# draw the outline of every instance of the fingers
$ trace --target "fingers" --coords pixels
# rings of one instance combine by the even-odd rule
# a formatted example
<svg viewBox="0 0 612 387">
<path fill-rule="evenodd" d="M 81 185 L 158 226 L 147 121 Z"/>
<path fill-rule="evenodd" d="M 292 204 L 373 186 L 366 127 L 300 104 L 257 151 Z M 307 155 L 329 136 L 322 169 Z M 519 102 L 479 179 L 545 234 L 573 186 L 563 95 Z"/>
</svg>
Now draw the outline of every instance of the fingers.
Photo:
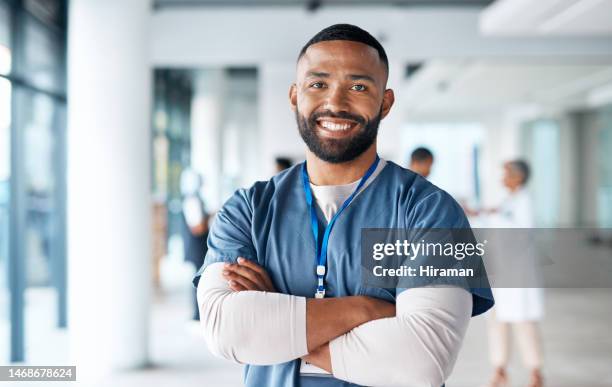
<svg viewBox="0 0 612 387">
<path fill-rule="evenodd" d="M 242 266 L 250 269 L 254 271 L 260 275 L 265 275 L 267 274 L 263 268 L 257 264 L 252 261 L 249 260 L 242 257 L 239 257 L 237 260 L 238 264 Z"/>
<path fill-rule="evenodd" d="M 225 271 L 243 277 L 253 283 L 262 288 L 266 287 L 266 282 L 262 279 L 258 273 L 249 268 L 240 265 L 234 264 L 225 264 Z M 234 277 L 231 278 L 234 279 Z"/>
<path fill-rule="evenodd" d="M 240 257 L 237 259 L 239 265 L 250 269 L 257 273 L 258 275 L 265 284 L 269 290 L 275 289 L 274 288 L 273 284 L 266 270 L 259 265 L 254 262 L 244 258 Z"/>
<path fill-rule="evenodd" d="M 223 274 L 224 278 L 230 281 L 230 288 L 237 291 L 244 290 L 254 290 L 274 292 L 276 291 L 270 278 L 265 270 L 257 264 L 239 256 L 238 263 L 226 263 L 224 266 L 224 270 Z"/>
<path fill-rule="evenodd" d="M 231 290 L 238 292 L 238 291 L 242 291 L 249 290 L 234 280 L 229 280 L 228 283 Z"/>
<path fill-rule="evenodd" d="M 259 285 L 248 278 L 236 273 L 226 269 L 223 273 L 224 278 L 227 279 L 231 289 L 236 291 L 245 290 L 261 290 Z"/>
</svg>

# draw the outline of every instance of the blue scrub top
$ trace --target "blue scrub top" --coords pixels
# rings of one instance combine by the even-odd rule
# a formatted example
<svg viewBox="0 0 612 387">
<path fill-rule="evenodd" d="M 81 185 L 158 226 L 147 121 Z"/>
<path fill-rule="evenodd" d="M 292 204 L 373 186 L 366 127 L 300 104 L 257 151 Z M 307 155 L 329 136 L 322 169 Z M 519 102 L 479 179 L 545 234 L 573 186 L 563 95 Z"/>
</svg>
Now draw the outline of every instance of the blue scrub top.
<svg viewBox="0 0 612 387">
<path fill-rule="evenodd" d="M 268 181 L 255 183 L 250 189 L 240 189 L 227 201 L 218 213 L 210 231 L 205 261 L 192 282 L 197 286 L 202 272 L 209 265 L 216 262 L 235 262 L 239 256 L 256 262 L 267 270 L 277 290 L 282 293 L 312 298 L 317 284 L 314 240 L 310 224 L 310 217 L 301 179 L 302 163 L 280 173 Z M 428 228 L 470 228 L 469 223 L 461 208 L 451 196 L 419 175 L 388 161 L 384 168 L 344 211 L 337 220 L 329 238 L 326 281 L 326 297 L 340 297 L 358 295 L 377 297 L 392 302 L 404 289 L 386 289 L 363 286 L 361 282 L 361 228 L 399 228 L 403 229 Z M 246 386 L 298 386 L 300 379 L 300 359 L 271 366 L 245 365 L 244 380 Z M 468 289 L 473 295 L 472 316 L 479 315 L 493 306 L 494 302 L 490 287 Z M 347 384 L 337 379 L 338 387 Z"/>
</svg>

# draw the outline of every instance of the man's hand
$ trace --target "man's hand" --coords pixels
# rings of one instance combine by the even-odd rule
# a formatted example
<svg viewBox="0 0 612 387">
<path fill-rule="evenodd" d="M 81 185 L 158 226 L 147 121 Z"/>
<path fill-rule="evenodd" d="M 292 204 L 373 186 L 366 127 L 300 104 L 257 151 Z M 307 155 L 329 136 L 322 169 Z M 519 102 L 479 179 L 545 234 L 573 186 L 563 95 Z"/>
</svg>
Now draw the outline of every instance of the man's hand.
<svg viewBox="0 0 612 387">
<path fill-rule="evenodd" d="M 245 258 L 239 257 L 236 264 L 226 263 L 224 267 L 223 276 L 228 282 L 231 289 L 235 291 L 251 290 L 258 291 L 277 292 L 267 272 L 259 265 Z"/>
<path fill-rule="evenodd" d="M 309 354 L 301 358 L 304 361 L 320 368 L 332 374 L 331 354 L 329 348 L 329 343 L 327 343 L 310 352 Z"/>
</svg>

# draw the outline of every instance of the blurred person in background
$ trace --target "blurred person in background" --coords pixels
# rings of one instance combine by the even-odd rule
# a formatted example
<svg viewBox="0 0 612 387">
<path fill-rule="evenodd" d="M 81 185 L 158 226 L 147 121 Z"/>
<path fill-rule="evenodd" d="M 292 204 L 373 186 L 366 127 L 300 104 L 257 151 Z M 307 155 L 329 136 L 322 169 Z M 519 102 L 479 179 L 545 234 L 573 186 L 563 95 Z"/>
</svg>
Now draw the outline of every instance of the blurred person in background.
<svg viewBox="0 0 612 387">
<path fill-rule="evenodd" d="M 511 329 L 515 332 L 520 349 L 524 366 L 530 371 L 529 387 L 541 387 L 543 383 L 541 368 L 543 364 L 541 341 L 539 329 L 539 322 L 543 317 L 543 292 L 542 288 L 520 287 L 512 288 L 493 288 L 495 304 L 488 321 L 489 329 L 489 339 L 490 359 L 494 368 L 494 373 L 487 387 L 504 387 L 509 386 L 507 368 L 510 356 L 511 338 Z M 530 174 L 530 168 L 526 161 L 518 159 L 506 162 L 504 166 L 503 184 L 509 193 L 499 207 L 485 210 L 477 211 L 466 209 L 466 213 L 473 216 L 480 215 L 479 223 L 487 227 L 498 228 L 515 228 L 528 229 L 534 227 L 532 207 L 530 197 L 526 187 Z M 534 267 L 523 267 L 526 276 L 536 269 L 534 260 L 526 260 L 527 264 L 533 263 Z"/>
<path fill-rule="evenodd" d="M 417 173 L 425 178 L 427 178 L 430 174 L 434 159 L 433 153 L 428 149 L 424 147 L 418 147 L 413 151 L 411 155 L 409 169 Z"/>
<path fill-rule="evenodd" d="M 186 261 L 193 263 L 196 271 L 203 264 L 207 249 L 208 228 L 209 217 L 205 210 L 204 202 L 199 194 L 203 183 L 201 175 L 189 168 L 182 171 L 180 181 L 180 185 L 182 197 L 183 231 L 184 257 Z M 193 291 L 193 320 L 200 320 L 199 311 L 197 301 L 197 292 Z"/>
<path fill-rule="evenodd" d="M 293 164 L 292 160 L 290 158 L 284 157 L 278 157 L 275 159 L 276 169 L 276 173 L 279 173 L 286 169 L 290 168 Z"/>
</svg>

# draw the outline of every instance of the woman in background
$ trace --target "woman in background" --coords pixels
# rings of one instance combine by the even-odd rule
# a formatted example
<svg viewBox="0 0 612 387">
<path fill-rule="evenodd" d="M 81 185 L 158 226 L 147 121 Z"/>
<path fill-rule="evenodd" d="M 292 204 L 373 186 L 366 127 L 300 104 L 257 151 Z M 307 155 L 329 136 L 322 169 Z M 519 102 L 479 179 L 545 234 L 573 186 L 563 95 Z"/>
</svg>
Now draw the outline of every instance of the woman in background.
<svg viewBox="0 0 612 387">
<path fill-rule="evenodd" d="M 529 387 L 543 387 L 543 379 L 541 370 L 543 361 L 539 322 L 543 316 L 543 292 L 542 288 L 520 287 L 513 288 L 493 288 L 495 303 L 488 321 L 490 358 L 495 372 L 486 387 L 504 387 L 509 386 L 507 370 L 510 354 L 511 341 L 510 330 L 514 331 L 517 338 L 524 366 L 530 371 Z M 468 215 L 482 215 L 485 219 L 478 219 L 488 227 L 502 228 L 515 228 L 528 229 L 534 226 L 532 213 L 531 200 L 525 186 L 529 178 L 530 170 L 528 164 L 522 160 L 515 160 L 504 163 L 504 171 L 503 184 L 508 190 L 508 195 L 498 208 L 482 211 L 465 210 Z M 527 273 L 535 272 L 535 261 L 526 259 L 534 266 L 521 268 Z"/>
</svg>

